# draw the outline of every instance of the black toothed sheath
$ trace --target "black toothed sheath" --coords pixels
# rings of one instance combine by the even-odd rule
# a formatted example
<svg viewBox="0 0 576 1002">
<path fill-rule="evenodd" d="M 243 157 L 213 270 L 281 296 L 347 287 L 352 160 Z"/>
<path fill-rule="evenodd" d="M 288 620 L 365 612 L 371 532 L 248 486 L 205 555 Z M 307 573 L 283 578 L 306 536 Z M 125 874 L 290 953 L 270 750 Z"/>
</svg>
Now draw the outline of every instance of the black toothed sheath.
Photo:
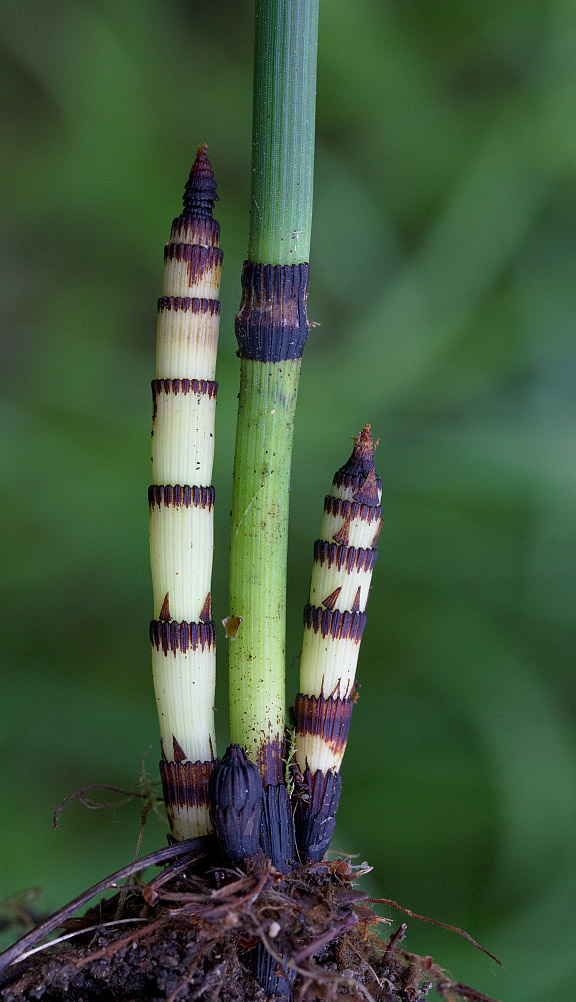
<svg viewBox="0 0 576 1002">
<path fill-rule="evenodd" d="M 212 216 L 217 190 L 206 146 L 200 146 L 185 189 L 183 213 L 173 221 L 170 238 L 165 248 L 164 287 L 158 306 L 156 378 L 152 381 L 153 405 L 152 456 L 153 484 L 149 489 L 151 562 L 154 597 L 154 617 L 150 626 L 154 680 L 160 722 L 162 757 L 160 766 L 165 802 L 173 836 L 178 840 L 203 835 L 212 830 L 207 801 L 208 780 L 216 752 L 214 731 L 215 631 L 211 607 L 214 490 L 211 484 L 214 447 L 214 426 L 217 384 L 214 380 L 220 311 L 219 290 L 222 253 L 219 247 L 219 226 Z"/>
<path fill-rule="evenodd" d="M 339 771 L 346 745 L 355 695 L 355 675 L 360 643 L 366 622 L 366 607 L 372 573 L 377 554 L 376 544 L 382 523 L 381 482 L 375 471 L 370 426 L 366 425 L 356 440 L 350 460 L 335 474 L 330 495 L 326 497 L 320 538 L 314 545 L 314 559 L 309 602 L 304 611 L 304 635 L 300 674 L 300 692 L 296 699 L 295 757 L 300 773 L 295 803 L 296 838 L 301 859 L 321 860 L 327 850 L 333 833 L 341 786 Z"/>
</svg>

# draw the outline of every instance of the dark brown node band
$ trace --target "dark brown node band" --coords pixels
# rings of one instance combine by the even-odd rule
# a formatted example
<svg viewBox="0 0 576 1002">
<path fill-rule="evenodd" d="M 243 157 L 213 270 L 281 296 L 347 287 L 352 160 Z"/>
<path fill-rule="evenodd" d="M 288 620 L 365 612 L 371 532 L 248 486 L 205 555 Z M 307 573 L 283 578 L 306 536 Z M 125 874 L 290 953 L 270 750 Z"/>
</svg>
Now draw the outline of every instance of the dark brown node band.
<svg viewBox="0 0 576 1002">
<path fill-rule="evenodd" d="M 305 263 L 294 265 L 269 265 L 245 261 L 243 267 L 242 280 L 242 298 L 236 321 L 235 329 L 241 357 L 255 361 L 276 362 L 301 358 L 310 328 L 306 311 L 306 303 L 309 273 L 309 265 Z"/>
<path fill-rule="evenodd" d="M 369 523 L 382 519 L 382 509 L 380 505 L 369 505 L 354 501 L 347 501 L 329 495 L 325 497 L 324 508 L 325 513 L 353 520 L 358 518 Z"/>
<path fill-rule="evenodd" d="M 333 487 L 352 490 L 354 499 L 362 503 L 372 506 L 379 505 L 382 488 L 382 483 L 373 466 L 368 474 L 359 476 L 350 473 L 343 470 L 338 471 L 335 475 L 333 481 Z"/>
<path fill-rule="evenodd" d="M 195 314 L 206 313 L 213 315 L 219 315 L 221 311 L 221 305 L 220 300 L 212 299 L 189 297 L 163 296 L 158 299 L 158 312 L 173 311 L 190 312 Z"/>
<path fill-rule="evenodd" d="M 202 623 L 181 622 L 173 621 L 167 622 L 159 619 L 150 621 L 150 639 L 153 646 L 158 650 L 162 649 L 164 655 L 173 654 L 180 652 L 185 654 L 189 650 L 196 651 L 199 647 L 203 652 L 206 647 L 209 651 L 214 648 L 216 643 L 216 627 L 214 622 Z"/>
<path fill-rule="evenodd" d="M 181 807 L 206 805 L 208 800 L 208 781 L 214 765 L 212 761 L 190 763 L 192 762 L 186 761 L 167 762 L 163 758 L 160 762 L 160 770 L 165 802 L 167 806 L 172 804 Z"/>
<path fill-rule="evenodd" d="M 186 508 L 195 507 L 209 510 L 214 506 L 215 492 L 212 486 L 207 487 L 184 485 L 151 485 L 148 490 L 148 498 L 150 509 L 165 507 L 182 507 Z"/>
<path fill-rule="evenodd" d="M 349 639 L 355 642 L 360 643 L 367 619 L 366 613 L 324 609 L 307 604 L 304 610 L 304 627 L 322 635 L 323 639 L 329 635 L 334 639 L 340 640 Z"/>
<path fill-rule="evenodd" d="M 330 568 L 334 565 L 338 571 L 345 569 L 347 574 L 357 571 L 372 571 L 377 557 L 377 549 L 356 548 L 320 540 L 316 540 L 314 544 L 314 562 L 321 565 L 326 564 Z"/>
<path fill-rule="evenodd" d="M 187 266 L 189 282 L 192 284 L 200 280 L 210 269 L 221 266 L 223 255 L 222 249 L 215 247 L 207 247 L 196 244 L 178 243 L 168 243 L 164 250 L 164 259 L 166 263 L 171 261 L 184 262 Z"/>
<path fill-rule="evenodd" d="M 176 395 L 181 394 L 185 395 L 192 394 L 206 395 L 210 398 L 216 397 L 219 384 L 215 381 L 202 379 L 174 378 L 163 378 L 161 379 L 154 379 L 151 383 L 154 406 L 156 403 L 157 397 L 162 394 L 169 395 Z"/>
<path fill-rule="evenodd" d="M 173 220 L 170 234 L 171 242 L 194 245 L 204 245 L 210 247 L 218 247 L 220 238 L 220 225 L 216 220 L 208 218 L 199 218 L 183 214 Z"/>
<path fill-rule="evenodd" d="M 295 710 L 296 734 L 320 737 L 335 755 L 343 754 L 346 745 L 354 702 L 353 698 L 342 698 L 318 696 L 311 696 L 300 693 L 296 696 Z"/>
<path fill-rule="evenodd" d="M 203 245 L 211 247 L 218 247 L 220 239 L 220 225 L 216 220 L 208 218 L 201 218 L 183 214 L 173 220 L 170 235 L 172 242 L 194 245 Z"/>
</svg>

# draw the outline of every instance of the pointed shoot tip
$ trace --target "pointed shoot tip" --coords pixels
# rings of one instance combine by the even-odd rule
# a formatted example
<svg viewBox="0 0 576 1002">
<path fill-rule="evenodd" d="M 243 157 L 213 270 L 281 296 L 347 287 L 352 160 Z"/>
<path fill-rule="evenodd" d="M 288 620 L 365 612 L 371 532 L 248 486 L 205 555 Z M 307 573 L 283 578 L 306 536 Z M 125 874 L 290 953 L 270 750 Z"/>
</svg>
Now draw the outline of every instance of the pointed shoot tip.
<svg viewBox="0 0 576 1002">
<path fill-rule="evenodd" d="M 353 454 L 360 459 L 368 460 L 373 459 L 374 445 L 371 433 L 371 428 L 370 424 L 366 424 L 355 440 Z"/>
<path fill-rule="evenodd" d="M 185 189 L 183 199 L 184 215 L 200 218 L 212 218 L 214 203 L 218 200 L 217 187 L 209 157 L 207 144 L 201 144 L 198 148 L 196 155 Z"/>
</svg>

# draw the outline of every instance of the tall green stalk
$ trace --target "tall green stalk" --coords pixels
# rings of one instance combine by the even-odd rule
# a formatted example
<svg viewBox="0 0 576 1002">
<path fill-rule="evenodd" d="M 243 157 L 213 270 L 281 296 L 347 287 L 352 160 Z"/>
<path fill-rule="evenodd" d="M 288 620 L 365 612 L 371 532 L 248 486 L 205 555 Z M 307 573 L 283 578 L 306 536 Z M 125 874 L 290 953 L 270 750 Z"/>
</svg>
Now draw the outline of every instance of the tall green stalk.
<svg viewBox="0 0 576 1002">
<path fill-rule="evenodd" d="M 232 550 L 230 592 L 230 610 L 242 618 L 237 636 L 230 646 L 230 681 L 231 741 L 244 745 L 251 759 L 259 764 L 267 779 L 274 772 L 274 783 L 282 780 L 281 764 L 276 761 L 278 748 L 274 750 L 273 760 L 264 762 L 263 737 L 269 734 L 278 742 L 283 736 L 285 716 L 284 672 L 287 530 L 290 462 L 300 360 L 267 364 L 241 359 L 241 381 L 236 446 L 232 520 Z"/>
<path fill-rule="evenodd" d="M 236 637 L 230 644 L 231 741 L 243 745 L 260 768 L 264 784 L 281 784 L 284 778 L 283 749 L 285 722 L 285 620 L 286 568 L 289 487 L 294 415 L 302 352 L 309 329 L 306 307 L 312 200 L 318 0 L 256 0 L 251 226 L 248 255 L 242 278 L 243 298 L 235 326 L 242 360 L 233 490 L 230 599 L 229 616 L 242 618 Z"/>
<path fill-rule="evenodd" d="M 298 264 L 309 260 L 311 226 L 314 158 L 318 0 L 256 0 L 254 74 L 251 216 L 248 255 L 249 261 L 275 264 Z"/>
</svg>

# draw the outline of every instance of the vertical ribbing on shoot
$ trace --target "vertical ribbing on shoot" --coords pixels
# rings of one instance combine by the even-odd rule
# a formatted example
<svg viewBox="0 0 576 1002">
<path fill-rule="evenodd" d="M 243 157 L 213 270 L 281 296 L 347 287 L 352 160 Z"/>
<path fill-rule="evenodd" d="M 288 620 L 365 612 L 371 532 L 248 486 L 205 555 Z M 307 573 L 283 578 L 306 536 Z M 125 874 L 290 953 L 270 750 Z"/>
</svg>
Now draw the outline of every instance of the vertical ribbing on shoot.
<svg viewBox="0 0 576 1002">
<path fill-rule="evenodd" d="M 214 427 L 217 384 L 214 380 L 220 311 L 218 300 L 222 252 L 219 248 L 219 224 L 211 217 L 217 190 L 206 146 L 200 146 L 184 193 L 182 214 L 174 220 L 165 253 L 163 297 L 159 298 L 156 373 L 152 383 L 153 401 L 152 457 L 153 485 L 149 488 L 151 561 L 154 597 L 154 618 L 150 626 L 154 680 L 160 723 L 162 754 L 160 768 L 166 806 L 173 836 L 179 839 L 205 834 L 211 830 L 207 799 L 208 781 L 216 751 L 214 734 L 215 632 L 211 608 L 214 491 L 211 482 L 214 450 Z"/>
<path fill-rule="evenodd" d="M 300 671 L 300 692 L 296 699 L 295 759 L 303 777 L 296 813 L 296 828 L 299 850 L 303 858 L 321 859 L 327 849 L 333 832 L 341 785 L 338 773 L 345 750 L 355 694 L 355 675 L 360 643 L 366 621 L 365 611 L 376 554 L 376 543 L 382 523 L 380 502 L 382 485 L 375 471 L 370 426 L 366 425 L 356 440 L 351 457 L 335 475 L 330 495 L 326 497 L 320 538 L 314 545 L 314 558 L 309 603 L 304 610 L 304 637 Z"/>
<path fill-rule="evenodd" d="M 261 771 L 264 787 L 263 848 L 280 867 L 293 851 L 289 825 L 283 826 L 277 814 L 290 811 L 285 784 L 284 742 L 285 734 L 285 617 L 288 504 L 293 425 L 301 358 L 309 329 L 306 313 L 312 196 L 318 0 L 256 0 L 251 224 L 248 257 L 242 274 L 242 301 L 235 326 L 242 363 L 234 472 L 229 616 L 241 619 L 236 638 L 230 642 L 231 740 L 243 746 Z"/>
<path fill-rule="evenodd" d="M 254 85 L 252 152 L 251 220 L 248 253 L 248 261 L 275 264 L 295 264 L 309 261 L 311 229 L 314 157 L 318 7 L 318 0 L 256 0 L 255 14 Z"/>
</svg>

